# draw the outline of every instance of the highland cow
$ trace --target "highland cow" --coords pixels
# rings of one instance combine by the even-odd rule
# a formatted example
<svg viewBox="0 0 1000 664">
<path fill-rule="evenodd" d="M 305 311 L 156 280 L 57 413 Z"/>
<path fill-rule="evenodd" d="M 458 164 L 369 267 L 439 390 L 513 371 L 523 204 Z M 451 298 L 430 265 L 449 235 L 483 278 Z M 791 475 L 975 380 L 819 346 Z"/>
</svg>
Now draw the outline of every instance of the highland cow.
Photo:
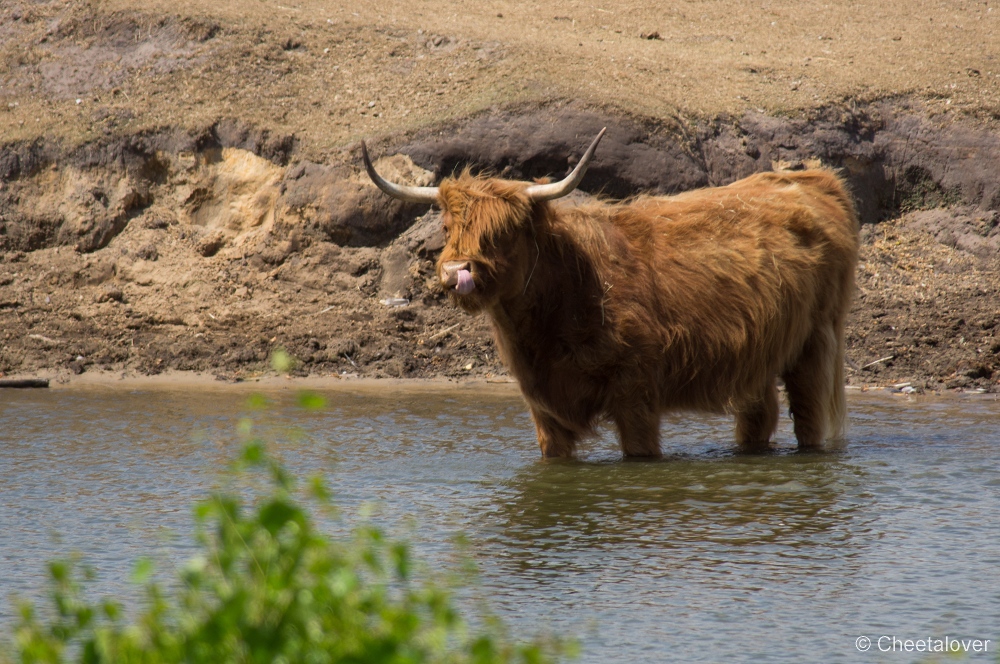
<svg viewBox="0 0 1000 664">
<path fill-rule="evenodd" d="M 659 456 L 661 414 L 681 410 L 733 413 L 738 443 L 748 450 L 768 449 L 780 415 L 776 379 L 783 379 L 799 448 L 810 449 L 842 441 L 846 414 L 843 371 L 844 324 L 852 297 L 858 250 L 858 223 L 852 202 L 838 176 L 825 169 L 757 174 L 729 185 L 668 196 L 642 196 L 623 202 L 595 202 L 574 206 L 551 203 L 577 187 L 604 131 L 600 132 L 569 176 L 557 183 L 530 183 L 470 175 L 469 169 L 432 187 L 410 187 L 387 182 L 376 173 L 362 142 L 365 166 L 372 180 L 387 194 L 406 200 L 440 205 L 447 242 L 436 265 L 440 283 L 457 305 L 469 313 L 485 312 L 491 320 L 499 355 L 519 383 L 534 422 L 542 454 L 547 457 L 572 457 L 578 440 L 607 418 L 616 426 L 625 457 Z"/>
</svg>

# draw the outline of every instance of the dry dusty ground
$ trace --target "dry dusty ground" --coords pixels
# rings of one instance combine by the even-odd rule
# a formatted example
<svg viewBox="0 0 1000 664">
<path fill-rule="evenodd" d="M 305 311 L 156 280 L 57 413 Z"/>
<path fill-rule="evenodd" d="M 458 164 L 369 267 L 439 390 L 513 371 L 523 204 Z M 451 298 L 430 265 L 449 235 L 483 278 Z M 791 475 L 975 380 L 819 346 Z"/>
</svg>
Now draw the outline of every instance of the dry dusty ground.
<svg viewBox="0 0 1000 664">
<path fill-rule="evenodd" d="M 148 1 L 144 3 L 5 0 L 0 12 L 0 372 L 65 377 L 85 371 L 155 373 L 169 369 L 210 371 L 228 379 L 259 375 L 273 347 L 283 346 L 300 359 L 300 373 L 377 376 L 502 376 L 484 321 L 454 312 L 433 288 L 431 265 L 441 240 L 433 212 L 384 200 L 358 172 L 358 139 L 365 137 L 383 159 L 379 167 L 400 179 L 429 184 L 467 162 L 518 178 L 563 173 L 598 128 L 611 127 L 582 189 L 617 196 L 721 184 L 756 171 L 817 160 L 843 170 L 857 197 L 864 223 L 859 291 L 849 327 L 849 378 L 854 383 L 987 390 L 1000 388 L 999 266 L 1000 64 L 995 33 L 1000 9 L 983 2 L 760 2 L 601 3 L 488 1 L 463 5 L 439 2 Z"/>
</svg>

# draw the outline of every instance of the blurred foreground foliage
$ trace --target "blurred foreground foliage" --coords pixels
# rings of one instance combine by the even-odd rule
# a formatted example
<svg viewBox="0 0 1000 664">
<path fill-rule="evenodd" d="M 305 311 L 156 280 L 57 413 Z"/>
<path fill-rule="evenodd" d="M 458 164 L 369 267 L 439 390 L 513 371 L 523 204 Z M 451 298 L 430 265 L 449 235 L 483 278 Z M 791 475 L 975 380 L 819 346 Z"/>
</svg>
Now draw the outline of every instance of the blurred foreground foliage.
<svg viewBox="0 0 1000 664">
<path fill-rule="evenodd" d="M 332 510 L 328 491 L 318 478 L 301 491 L 285 468 L 266 452 L 263 441 L 253 440 L 245 446 L 236 467 L 241 471 L 261 474 L 266 488 L 256 498 L 242 499 L 237 492 L 213 494 L 195 507 L 196 536 L 202 553 L 184 565 L 174 592 L 153 581 L 151 563 L 139 562 L 134 580 L 142 586 L 147 600 L 130 618 L 118 601 L 87 602 L 77 566 L 65 561 L 50 563 L 52 606 L 40 611 L 28 603 L 22 604 L 13 640 L 0 655 L 0 662 L 260 662 L 441 663 L 548 662 L 566 654 L 571 645 L 552 637 L 517 643 L 485 608 L 470 624 L 459 612 L 452 593 L 469 575 L 461 564 L 450 574 L 433 574 L 413 561 L 407 544 L 392 541 L 373 525 L 360 526 L 341 542 L 318 532 L 309 509 Z M 300 406 L 309 409 L 319 405 L 314 396 L 300 398 Z"/>
</svg>

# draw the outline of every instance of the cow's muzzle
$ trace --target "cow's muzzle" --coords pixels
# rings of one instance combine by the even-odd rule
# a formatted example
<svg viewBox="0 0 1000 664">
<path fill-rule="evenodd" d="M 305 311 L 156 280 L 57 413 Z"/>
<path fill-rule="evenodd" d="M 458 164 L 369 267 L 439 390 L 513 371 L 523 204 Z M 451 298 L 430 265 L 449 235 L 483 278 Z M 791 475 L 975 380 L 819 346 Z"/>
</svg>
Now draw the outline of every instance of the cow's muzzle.
<svg viewBox="0 0 1000 664">
<path fill-rule="evenodd" d="M 470 261 L 447 261 L 442 264 L 440 278 L 443 287 L 447 290 L 453 290 L 462 296 L 472 292 L 475 288 L 475 283 L 472 274 L 472 267 Z"/>
</svg>

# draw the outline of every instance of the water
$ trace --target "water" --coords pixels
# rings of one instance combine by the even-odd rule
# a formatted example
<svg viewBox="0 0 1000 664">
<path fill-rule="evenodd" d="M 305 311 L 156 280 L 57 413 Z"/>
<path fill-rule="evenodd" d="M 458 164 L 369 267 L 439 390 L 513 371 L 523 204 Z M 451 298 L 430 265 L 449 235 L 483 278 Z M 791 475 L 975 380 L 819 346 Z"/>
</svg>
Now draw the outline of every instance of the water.
<svg viewBox="0 0 1000 664">
<path fill-rule="evenodd" d="M 852 395 L 850 447 L 840 454 L 795 454 L 788 421 L 783 422 L 776 455 L 734 455 L 728 418 L 680 417 L 663 421 L 665 461 L 653 463 L 620 462 L 611 431 L 584 445 L 579 462 L 541 462 L 530 422 L 518 397 L 509 391 L 410 391 L 382 387 L 362 392 L 328 392 L 329 409 L 311 414 L 295 409 L 290 390 L 272 395 L 273 405 L 257 427 L 279 434 L 279 452 L 297 473 L 325 475 L 347 515 L 374 503 L 375 520 L 412 541 L 419 556 L 434 565 L 449 561 L 455 534 L 466 533 L 481 571 L 482 592 L 516 632 L 530 634 L 542 624 L 552 631 L 579 635 L 585 662 L 683 661 L 688 662 L 911 662 L 922 658 L 918 652 L 878 653 L 878 637 L 991 639 L 989 655 L 971 655 L 968 661 L 997 661 L 1000 632 L 1000 474 L 996 456 L 1000 442 L 1000 403 L 991 399 Z M 45 596 L 44 560 L 77 551 L 98 573 L 91 597 L 132 592 L 127 579 L 137 557 L 153 554 L 168 569 L 192 555 L 190 504 L 214 487 L 237 445 L 236 424 L 245 413 L 246 392 L 86 389 L 2 392 L 0 400 L 0 629 L 13 620 L 12 594 L 37 600 Z M 859 653 L 854 642 L 864 634 L 874 640 L 871 650 Z"/>
</svg>

